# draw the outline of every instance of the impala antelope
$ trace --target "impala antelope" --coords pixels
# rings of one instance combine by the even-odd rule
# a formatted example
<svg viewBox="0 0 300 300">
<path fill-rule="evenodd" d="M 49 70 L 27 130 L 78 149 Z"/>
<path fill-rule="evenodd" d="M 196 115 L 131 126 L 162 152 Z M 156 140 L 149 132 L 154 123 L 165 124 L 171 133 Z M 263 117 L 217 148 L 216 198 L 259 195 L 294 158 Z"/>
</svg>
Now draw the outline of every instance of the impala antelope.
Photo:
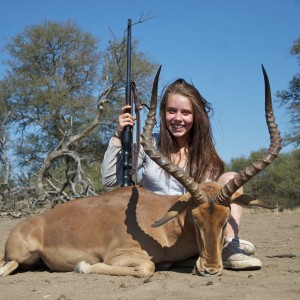
<svg viewBox="0 0 300 300">
<path fill-rule="evenodd" d="M 151 140 L 156 110 L 158 80 L 160 69 L 157 73 L 154 81 L 149 112 L 142 136 L 142 144 L 146 153 L 167 172 L 178 180 L 189 192 L 181 196 L 166 196 L 158 195 L 136 186 L 123 187 L 101 195 L 70 201 L 39 215 L 30 217 L 22 221 L 11 231 L 5 246 L 5 255 L 0 268 L 0 275 L 5 276 L 11 274 L 19 267 L 30 269 L 41 261 L 53 271 L 75 271 L 83 273 L 94 273 L 116 275 L 130 275 L 140 277 L 148 277 L 154 274 L 157 265 L 169 266 L 173 263 L 197 256 L 196 267 L 198 273 L 205 276 L 221 275 L 223 267 L 222 260 L 223 230 L 230 217 L 230 204 L 235 203 L 246 206 L 269 207 L 253 197 L 238 193 L 237 190 L 275 159 L 281 148 L 281 139 L 273 114 L 271 94 L 267 75 L 263 67 L 265 86 L 265 98 L 266 120 L 270 135 L 270 146 L 265 155 L 239 173 L 223 187 L 214 182 L 198 184 L 181 169 L 173 164 L 154 148 Z"/>
</svg>

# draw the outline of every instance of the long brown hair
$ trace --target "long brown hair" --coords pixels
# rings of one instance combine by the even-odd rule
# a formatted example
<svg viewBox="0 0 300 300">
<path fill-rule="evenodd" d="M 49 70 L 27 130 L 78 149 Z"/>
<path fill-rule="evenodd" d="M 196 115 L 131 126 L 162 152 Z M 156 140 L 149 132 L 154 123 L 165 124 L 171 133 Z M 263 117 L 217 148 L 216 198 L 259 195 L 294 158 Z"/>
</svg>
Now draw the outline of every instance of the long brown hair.
<svg viewBox="0 0 300 300">
<path fill-rule="evenodd" d="M 224 163 L 220 158 L 215 149 L 208 113 L 212 111 L 211 104 L 203 98 L 196 88 L 182 79 L 178 79 L 166 88 L 161 100 L 160 109 L 160 132 L 159 147 L 163 155 L 171 159 L 171 153 L 179 150 L 175 137 L 171 134 L 167 128 L 166 121 L 166 111 L 167 101 L 170 94 L 179 94 L 186 97 L 191 101 L 193 112 L 193 125 L 189 133 L 190 138 L 187 147 L 187 171 L 194 180 L 199 183 L 208 178 L 215 180 L 224 172 Z"/>
</svg>

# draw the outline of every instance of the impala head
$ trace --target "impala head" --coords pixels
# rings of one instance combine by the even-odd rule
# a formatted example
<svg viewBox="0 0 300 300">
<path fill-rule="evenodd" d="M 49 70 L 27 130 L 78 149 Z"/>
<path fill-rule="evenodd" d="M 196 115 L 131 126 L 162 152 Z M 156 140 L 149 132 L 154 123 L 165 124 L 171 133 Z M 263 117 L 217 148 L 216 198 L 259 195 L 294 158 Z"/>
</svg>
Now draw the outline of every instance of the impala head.
<svg viewBox="0 0 300 300">
<path fill-rule="evenodd" d="M 199 274 L 204 276 L 219 275 L 222 273 L 223 267 L 222 259 L 223 233 L 225 227 L 230 217 L 230 204 L 234 202 L 241 205 L 250 206 L 258 206 L 268 208 L 273 208 L 248 195 L 238 193 L 237 190 L 272 162 L 277 156 L 282 146 L 280 136 L 273 113 L 271 94 L 269 82 L 265 69 L 262 66 L 265 84 L 265 100 L 266 120 L 270 135 L 270 147 L 263 157 L 244 169 L 231 180 L 223 187 L 214 182 L 200 184 L 194 181 L 188 174 L 165 157 L 153 146 L 152 139 L 152 132 L 156 119 L 157 93 L 159 76 L 161 68 L 159 68 L 154 81 L 151 99 L 150 108 L 142 136 L 142 144 L 146 153 L 162 168 L 176 179 L 187 189 L 188 193 L 182 196 L 168 211 L 164 216 L 153 225 L 155 227 L 159 226 L 176 217 L 181 213 L 185 211 L 189 216 L 195 227 L 197 240 L 199 251 L 199 257 L 196 264 Z"/>
</svg>

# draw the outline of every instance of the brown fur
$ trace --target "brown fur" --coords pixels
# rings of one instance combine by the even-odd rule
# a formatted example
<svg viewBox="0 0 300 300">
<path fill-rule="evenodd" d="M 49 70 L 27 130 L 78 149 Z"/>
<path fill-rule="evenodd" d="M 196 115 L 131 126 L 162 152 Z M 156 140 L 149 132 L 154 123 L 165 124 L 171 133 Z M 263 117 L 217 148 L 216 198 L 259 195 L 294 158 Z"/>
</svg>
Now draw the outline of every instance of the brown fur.
<svg viewBox="0 0 300 300">
<path fill-rule="evenodd" d="M 19 223 L 10 233 L 5 246 L 5 266 L 0 267 L 0 275 L 4 276 L 12 273 L 20 266 L 32 268 L 42 260 L 52 271 L 73 271 L 88 273 L 98 273 L 116 275 L 131 275 L 139 277 L 149 277 L 155 272 L 155 265 L 165 263 L 170 264 L 198 255 L 197 267 L 201 275 L 220 275 L 222 271 L 222 264 L 221 253 L 223 241 L 222 229 L 230 216 L 230 207 L 209 202 L 199 205 L 187 194 L 183 196 L 161 196 L 138 187 L 124 187 L 101 195 L 75 200 L 60 205 L 42 214 L 28 218 Z M 201 186 L 209 198 L 216 194 L 221 188 L 215 183 L 208 183 Z M 168 217 L 159 227 L 155 228 L 151 226 L 166 212 L 171 208 L 167 214 L 174 209 L 172 217 Z"/>
</svg>

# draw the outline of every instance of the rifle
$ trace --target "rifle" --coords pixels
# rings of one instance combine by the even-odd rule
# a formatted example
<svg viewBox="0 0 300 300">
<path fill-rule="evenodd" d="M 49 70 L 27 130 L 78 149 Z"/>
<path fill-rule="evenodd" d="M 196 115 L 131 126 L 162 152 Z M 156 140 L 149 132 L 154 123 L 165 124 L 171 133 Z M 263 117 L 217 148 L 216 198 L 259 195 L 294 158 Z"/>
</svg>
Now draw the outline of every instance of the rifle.
<svg viewBox="0 0 300 300">
<path fill-rule="evenodd" d="M 129 186 L 133 184 L 131 174 L 132 164 L 131 160 L 132 160 L 131 154 L 132 138 L 132 130 L 131 126 L 126 126 L 121 134 L 121 141 L 123 152 L 122 168 L 123 172 L 122 177 L 122 182 L 121 186 Z M 131 19 L 128 19 L 127 34 L 127 67 L 126 90 L 126 105 L 132 105 L 131 90 L 131 25 Z"/>
</svg>

